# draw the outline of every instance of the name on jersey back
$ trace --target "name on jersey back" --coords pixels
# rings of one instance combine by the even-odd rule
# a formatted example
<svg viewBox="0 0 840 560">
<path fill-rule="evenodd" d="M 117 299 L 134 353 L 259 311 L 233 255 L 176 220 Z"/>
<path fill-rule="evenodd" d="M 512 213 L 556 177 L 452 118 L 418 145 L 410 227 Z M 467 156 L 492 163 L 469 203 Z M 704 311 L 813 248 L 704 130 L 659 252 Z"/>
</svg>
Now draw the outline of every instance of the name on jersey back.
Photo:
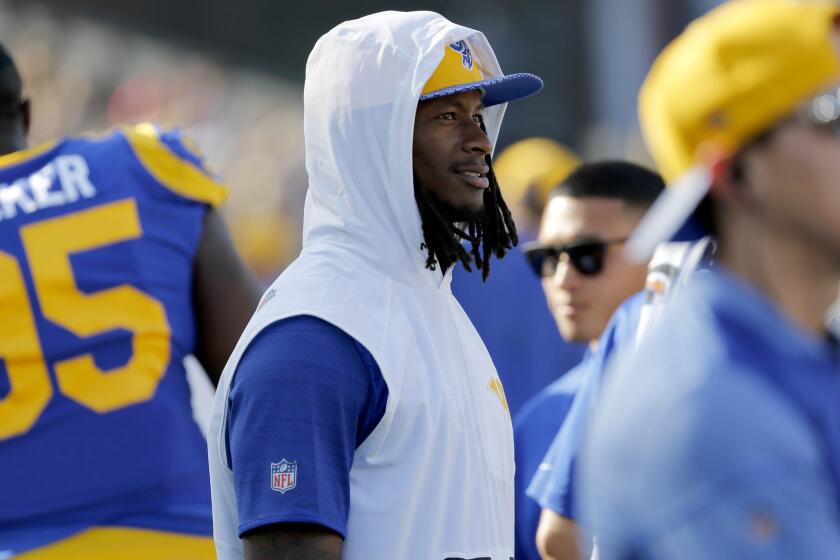
<svg viewBox="0 0 840 560">
<path fill-rule="evenodd" d="M 64 205 L 75 202 L 81 198 L 90 198 L 96 195 L 96 190 L 89 177 L 89 167 L 85 159 L 80 155 L 62 155 L 57 157 L 38 171 L 28 176 L 17 179 L 10 183 L 0 183 L 0 220 L 9 220 L 21 215 L 26 215 L 34 213 L 41 209 Z"/>
</svg>

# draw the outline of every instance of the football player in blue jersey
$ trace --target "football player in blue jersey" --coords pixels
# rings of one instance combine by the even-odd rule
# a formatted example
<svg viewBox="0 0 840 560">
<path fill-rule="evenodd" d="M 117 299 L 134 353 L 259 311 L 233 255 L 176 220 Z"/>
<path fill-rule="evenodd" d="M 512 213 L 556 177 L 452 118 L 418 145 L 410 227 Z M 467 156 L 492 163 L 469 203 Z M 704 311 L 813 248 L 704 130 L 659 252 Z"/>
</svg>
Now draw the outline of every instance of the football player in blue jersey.
<svg viewBox="0 0 840 560">
<path fill-rule="evenodd" d="M 0 557 L 33 560 L 52 558 L 151 559 L 213 558 L 206 444 L 192 415 L 183 359 L 193 352 L 215 381 L 258 299 L 258 287 L 235 253 L 216 207 L 227 194 L 178 130 L 162 130 L 150 125 L 131 126 L 99 137 L 70 137 L 27 149 L 30 103 L 21 97 L 21 79 L 8 52 L 0 47 L 0 224 L 0 514 Z"/>
<path fill-rule="evenodd" d="M 840 543 L 840 354 L 837 340 L 825 323 L 840 279 L 840 10 L 835 2 L 793 2 L 785 0 L 742 0 L 724 4 L 693 22 L 658 55 L 639 93 L 640 121 L 648 147 L 670 186 L 627 244 L 631 255 L 646 255 L 653 244 L 679 230 L 716 235 L 718 246 L 711 269 L 694 274 L 663 310 L 634 353 L 617 361 L 607 380 L 580 462 L 580 525 L 596 537 L 602 559 L 811 559 L 839 557 Z"/>
</svg>

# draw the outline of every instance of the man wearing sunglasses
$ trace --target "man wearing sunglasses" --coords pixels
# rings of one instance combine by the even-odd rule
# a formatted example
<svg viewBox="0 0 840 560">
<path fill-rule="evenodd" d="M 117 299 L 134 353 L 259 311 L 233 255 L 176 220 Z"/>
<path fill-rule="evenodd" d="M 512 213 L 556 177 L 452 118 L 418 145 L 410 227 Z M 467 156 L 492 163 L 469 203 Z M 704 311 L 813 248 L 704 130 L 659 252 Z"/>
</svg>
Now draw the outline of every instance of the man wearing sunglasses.
<svg viewBox="0 0 840 560">
<path fill-rule="evenodd" d="M 534 271 L 541 279 L 548 305 L 554 316 L 559 330 L 565 340 L 590 344 L 597 341 L 613 313 L 623 301 L 644 287 L 647 264 L 627 262 L 621 254 L 623 245 L 645 212 L 664 188 L 663 180 L 655 173 L 628 162 L 608 161 L 583 164 L 555 189 L 543 215 L 538 240 L 523 248 Z"/>
<path fill-rule="evenodd" d="M 583 377 L 590 377 L 589 372 L 603 364 L 614 343 L 618 323 L 636 325 L 636 320 L 624 320 L 636 312 L 621 313 L 607 333 L 605 329 L 621 303 L 644 288 L 647 265 L 628 262 L 622 255 L 623 244 L 652 203 L 664 190 L 664 183 L 656 173 L 627 162 L 606 161 L 583 164 L 552 191 L 542 217 L 538 240 L 525 246 L 525 253 L 534 272 L 540 278 L 549 308 L 555 319 L 559 332 L 566 341 L 586 343 L 592 348 L 581 364 L 532 398 L 515 418 L 515 443 L 517 455 L 517 559 L 539 559 L 535 537 L 540 516 L 540 506 L 546 508 L 543 518 L 550 534 L 540 546 L 546 557 L 576 557 L 571 496 L 563 492 L 553 492 L 540 480 L 540 490 L 532 492 L 534 500 L 524 495 L 525 488 L 539 468 L 540 478 L 559 475 L 544 458 L 564 420 Z M 603 333 L 606 338 L 602 344 L 598 342 Z"/>
<path fill-rule="evenodd" d="M 632 255 L 641 256 L 677 230 L 714 233 L 719 243 L 714 269 L 696 275 L 665 309 L 636 352 L 616 363 L 604 392 L 580 463 L 581 524 L 598 538 L 601 558 L 659 559 L 664 558 L 836 558 L 840 544 L 840 351 L 825 322 L 840 280 L 840 119 L 838 35 L 839 8 L 834 3 L 743 0 L 726 4 L 694 22 L 656 60 L 640 91 L 640 119 L 648 146 L 671 187 L 627 245 Z"/>
</svg>

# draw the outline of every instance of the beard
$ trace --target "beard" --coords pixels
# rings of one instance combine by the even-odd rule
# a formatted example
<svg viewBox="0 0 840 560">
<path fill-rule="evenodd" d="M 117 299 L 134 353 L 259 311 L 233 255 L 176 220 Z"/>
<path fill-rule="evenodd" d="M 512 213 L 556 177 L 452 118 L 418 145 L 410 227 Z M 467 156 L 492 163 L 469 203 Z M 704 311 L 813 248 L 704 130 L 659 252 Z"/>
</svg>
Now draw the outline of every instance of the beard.
<svg viewBox="0 0 840 560">
<path fill-rule="evenodd" d="M 459 261 L 467 271 L 472 271 L 472 264 L 476 265 L 481 272 L 483 281 L 487 279 L 491 255 L 500 258 L 518 241 L 515 225 L 500 193 L 491 167 L 489 175 L 490 187 L 483 192 L 482 207 L 477 210 L 453 205 L 436 196 L 414 177 L 414 193 L 419 213 L 424 241 L 420 247 L 427 252 L 426 268 L 433 270 L 439 267 L 443 273 Z"/>
<path fill-rule="evenodd" d="M 415 199 L 420 207 L 422 205 L 420 200 L 424 200 L 454 226 L 462 230 L 466 230 L 470 223 L 476 223 L 480 221 L 484 213 L 486 202 L 483 204 L 481 209 L 476 210 L 466 207 L 461 207 L 453 205 L 443 200 L 432 191 L 421 184 L 415 175 L 414 182 L 414 189 Z"/>
</svg>

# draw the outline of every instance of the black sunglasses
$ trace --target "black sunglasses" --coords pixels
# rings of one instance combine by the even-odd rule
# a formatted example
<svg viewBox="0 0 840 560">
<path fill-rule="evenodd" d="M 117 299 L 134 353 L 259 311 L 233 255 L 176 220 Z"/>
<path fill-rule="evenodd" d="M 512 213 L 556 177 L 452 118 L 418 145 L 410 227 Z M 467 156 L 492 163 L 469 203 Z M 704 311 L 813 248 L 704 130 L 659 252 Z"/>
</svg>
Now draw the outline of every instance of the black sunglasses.
<svg viewBox="0 0 840 560">
<path fill-rule="evenodd" d="M 604 258 L 607 247 L 612 244 L 623 243 L 627 238 L 607 241 L 601 240 L 584 240 L 568 244 L 549 245 L 538 242 L 527 243 L 523 246 L 523 250 L 534 272 L 541 277 L 549 277 L 555 274 L 561 255 L 566 254 L 568 259 L 579 273 L 585 276 L 595 276 L 602 270 Z"/>
</svg>

